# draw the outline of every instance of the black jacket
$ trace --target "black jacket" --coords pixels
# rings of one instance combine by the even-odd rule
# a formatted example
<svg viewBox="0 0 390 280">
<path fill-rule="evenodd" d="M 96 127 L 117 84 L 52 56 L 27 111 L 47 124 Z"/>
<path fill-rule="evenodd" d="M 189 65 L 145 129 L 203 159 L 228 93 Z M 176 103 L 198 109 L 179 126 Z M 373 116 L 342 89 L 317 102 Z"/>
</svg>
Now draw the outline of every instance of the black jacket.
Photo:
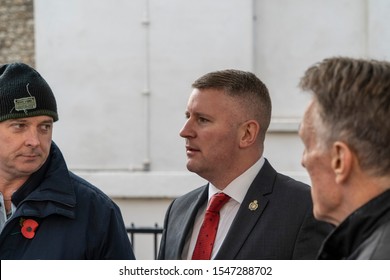
<svg viewBox="0 0 390 280">
<path fill-rule="evenodd" d="M 103 192 L 69 171 L 60 151 L 53 142 L 50 154 L 45 164 L 29 178 L 27 182 L 12 195 L 12 202 L 17 208 L 15 212 L 5 225 L 0 235 L 0 259 L 135 259 L 119 208 Z M 36 221 L 38 226 L 32 239 L 25 238 L 22 228 L 23 221 L 28 219 Z"/>
<path fill-rule="evenodd" d="M 390 191 L 388 191 L 370 201 L 350 215 L 346 220 L 341 223 L 325 241 L 317 259 L 375 259 L 390 260 Z"/>
</svg>

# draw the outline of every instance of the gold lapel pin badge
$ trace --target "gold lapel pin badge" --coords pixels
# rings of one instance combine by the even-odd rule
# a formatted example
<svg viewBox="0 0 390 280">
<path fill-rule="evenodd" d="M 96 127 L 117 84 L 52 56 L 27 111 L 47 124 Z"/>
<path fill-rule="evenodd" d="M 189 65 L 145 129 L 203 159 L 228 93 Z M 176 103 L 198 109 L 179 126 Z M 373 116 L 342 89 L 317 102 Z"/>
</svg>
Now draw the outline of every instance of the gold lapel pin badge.
<svg viewBox="0 0 390 280">
<path fill-rule="evenodd" d="M 259 201 L 255 200 L 250 203 L 248 209 L 249 207 L 249 210 L 253 211 L 257 210 L 259 205 L 258 206 L 258 202 Z"/>
</svg>

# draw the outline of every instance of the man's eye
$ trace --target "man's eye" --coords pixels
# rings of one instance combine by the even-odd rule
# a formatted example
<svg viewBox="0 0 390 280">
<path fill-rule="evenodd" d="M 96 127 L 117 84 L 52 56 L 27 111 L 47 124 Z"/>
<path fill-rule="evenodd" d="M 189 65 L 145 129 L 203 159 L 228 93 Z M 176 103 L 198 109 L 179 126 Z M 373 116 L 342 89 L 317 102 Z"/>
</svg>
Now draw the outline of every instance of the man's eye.
<svg viewBox="0 0 390 280">
<path fill-rule="evenodd" d="M 44 124 L 46 125 L 42 125 L 41 128 L 42 131 L 49 131 L 51 129 L 51 125 L 49 124 Z"/>
<path fill-rule="evenodd" d="M 13 128 L 18 129 L 24 129 L 22 128 L 26 127 L 26 125 L 22 123 L 13 123 L 12 126 Z"/>
<path fill-rule="evenodd" d="M 200 116 L 198 120 L 200 120 L 198 121 L 202 123 L 210 121 L 208 119 L 201 117 Z"/>
</svg>

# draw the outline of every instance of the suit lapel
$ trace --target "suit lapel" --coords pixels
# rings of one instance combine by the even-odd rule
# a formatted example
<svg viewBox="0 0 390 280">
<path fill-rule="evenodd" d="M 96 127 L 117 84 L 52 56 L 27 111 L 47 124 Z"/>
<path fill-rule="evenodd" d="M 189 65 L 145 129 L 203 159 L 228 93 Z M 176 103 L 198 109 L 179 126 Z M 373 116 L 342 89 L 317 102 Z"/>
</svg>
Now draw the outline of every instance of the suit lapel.
<svg viewBox="0 0 390 280">
<path fill-rule="evenodd" d="M 176 228 L 177 235 L 171 244 L 178 244 L 178 246 L 174 249 L 174 253 L 175 259 L 181 259 L 181 255 L 186 241 L 189 234 L 191 234 L 193 225 L 198 211 L 201 206 L 207 201 L 208 195 L 208 185 L 204 185 L 196 195 L 190 196 L 183 210 L 176 218 L 179 219 L 174 223 L 177 225 L 182 224 L 181 228 Z M 181 222 L 177 223 L 180 218 Z"/>
<path fill-rule="evenodd" d="M 274 179 L 275 181 L 276 172 L 266 160 L 262 168 L 252 183 L 236 215 L 224 241 L 223 242 L 220 249 L 215 258 L 216 259 L 234 259 L 239 252 L 248 237 L 260 218 L 268 203 L 268 199 L 264 195 L 271 193 L 273 189 Z"/>
</svg>

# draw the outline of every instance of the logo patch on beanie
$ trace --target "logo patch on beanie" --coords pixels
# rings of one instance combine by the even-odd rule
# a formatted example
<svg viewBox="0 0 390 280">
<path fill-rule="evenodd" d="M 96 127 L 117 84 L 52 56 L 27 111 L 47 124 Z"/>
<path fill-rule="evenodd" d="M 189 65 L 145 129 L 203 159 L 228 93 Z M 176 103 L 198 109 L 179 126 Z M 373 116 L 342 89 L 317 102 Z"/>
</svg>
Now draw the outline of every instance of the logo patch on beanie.
<svg viewBox="0 0 390 280">
<path fill-rule="evenodd" d="M 35 109 L 37 106 L 35 97 L 31 95 L 31 94 L 28 89 L 29 84 L 27 84 L 26 87 L 26 89 L 30 97 L 26 97 L 17 99 L 14 99 L 15 109 L 17 111 L 24 111 L 27 115 L 27 110 Z"/>
<path fill-rule="evenodd" d="M 24 111 L 34 109 L 36 108 L 36 102 L 35 97 L 27 97 L 25 98 L 16 99 L 14 100 L 15 106 L 15 110 L 18 111 Z"/>
</svg>

